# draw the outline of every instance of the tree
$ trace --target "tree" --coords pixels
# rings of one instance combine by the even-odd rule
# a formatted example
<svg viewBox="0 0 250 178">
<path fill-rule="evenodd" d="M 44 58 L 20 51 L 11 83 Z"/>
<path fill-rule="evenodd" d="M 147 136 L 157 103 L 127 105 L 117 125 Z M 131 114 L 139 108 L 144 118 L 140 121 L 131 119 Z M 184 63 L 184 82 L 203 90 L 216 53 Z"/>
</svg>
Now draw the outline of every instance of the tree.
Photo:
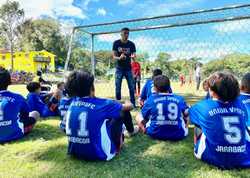
<svg viewBox="0 0 250 178">
<path fill-rule="evenodd" d="M 8 0 L 5 4 L 4 3 L 0 9 L 0 27 L 1 35 L 4 35 L 5 37 L 8 41 L 11 53 L 11 68 L 13 69 L 14 64 L 13 61 L 13 54 L 15 46 L 15 42 L 17 41 L 18 35 L 18 27 L 22 24 L 24 17 L 24 10 L 19 8 L 21 7 L 20 6 L 18 2 L 14 1 L 12 2 Z"/>
<path fill-rule="evenodd" d="M 19 28 L 19 31 L 22 35 L 19 41 L 19 45 L 22 51 L 23 50 L 27 50 L 27 51 L 31 50 L 38 51 L 42 50 L 46 50 L 55 54 L 57 57 L 56 65 L 63 66 L 66 58 L 67 52 L 67 48 L 68 36 L 64 36 L 61 32 L 60 29 L 60 25 L 56 20 L 49 18 L 45 19 L 31 20 L 30 19 L 25 21 Z"/>
<path fill-rule="evenodd" d="M 157 57 L 155 61 L 154 66 L 161 69 L 164 73 L 165 74 L 169 77 L 171 77 L 171 73 L 172 73 L 169 61 L 171 57 L 171 55 L 169 54 L 164 52 L 160 52 Z"/>
</svg>

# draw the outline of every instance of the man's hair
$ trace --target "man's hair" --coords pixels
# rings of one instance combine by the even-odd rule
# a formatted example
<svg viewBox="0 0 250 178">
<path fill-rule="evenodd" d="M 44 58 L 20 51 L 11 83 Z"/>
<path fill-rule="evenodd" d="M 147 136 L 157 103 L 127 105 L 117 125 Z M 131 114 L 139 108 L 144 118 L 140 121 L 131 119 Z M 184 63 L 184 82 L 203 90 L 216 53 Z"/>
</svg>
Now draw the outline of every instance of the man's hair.
<svg viewBox="0 0 250 178">
<path fill-rule="evenodd" d="M 154 78 L 154 85 L 159 92 L 165 92 L 169 91 L 170 87 L 170 81 L 168 77 L 164 75 L 159 75 L 155 77 Z"/>
<path fill-rule="evenodd" d="M 70 97 L 76 96 L 81 97 L 89 96 L 94 86 L 94 76 L 89 72 L 81 70 L 77 71 L 73 71 L 68 77 L 65 84 L 65 88 L 67 92 Z"/>
<path fill-rule="evenodd" d="M 58 83 L 57 84 L 57 88 L 61 87 L 61 85 L 64 85 L 64 82 L 60 82 Z"/>
<path fill-rule="evenodd" d="M 41 88 L 41 86 L 39 82 L 30 82 L 26 87 L 29 92 L 34 92 L 40 88 Z"/>
<path fill-rule="evenodd" d="M 162 75 L 162 70 L 160 69 L 155 69 L 153 70 L 153 74 L 152 78 L 153 78 L 159 75 Z"/>
<path fill-rule="evenodd" d="M 11 83 L 11 77 L 9 72 L 5 69 L 1 68 L 0 71 L 0 90 L 6 90 L 9 84 L 10 85 Z"/>
<path fill-rule="evenodd" d="M 241 81 L 241 86 L 245 88 L 243 89 L 248 93 L 250 94 L 250 73 L 246 73 L 243 77 Z"/>
<path fill-rule="evenodd" d="M 130 31 L 130 29 L 126 27 L 125 27 L 120 30 L 122 31 Z"/>
<path fill-rule="evenodd" d="M 229 102 L 235 100 L 238 96 L 240 92 L 239 85 L 239 84 L 236 78 L 231 73 L 225 72 L 216 72 L 210 76 L 208 83 L 210 89 L 218 95 L 219 99 L 225 102 Z"/>
</svg>

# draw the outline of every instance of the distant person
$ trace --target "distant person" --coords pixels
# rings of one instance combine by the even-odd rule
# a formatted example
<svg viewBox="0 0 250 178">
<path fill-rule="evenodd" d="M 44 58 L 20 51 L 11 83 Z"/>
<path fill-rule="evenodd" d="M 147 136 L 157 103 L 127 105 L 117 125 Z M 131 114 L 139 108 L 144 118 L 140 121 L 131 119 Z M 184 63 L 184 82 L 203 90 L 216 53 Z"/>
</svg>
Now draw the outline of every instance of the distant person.
<svg viewBox="0 0 250 178">
<path fill-rule="evenodd" d="M 184 138 L 188 135 L 188 124 L 187 120 L 188 114 L 188 107 L 183 97 L 170 93 L 171 89 L 170 86 L 170 82 L 169 78 L 163 75 L 159 75 L 153 78 L 154 82 L 155 93 L 150 96 L 145 103 L 141 111 L 141 114 L 138 115 L 136 119 L 141 131 L 154 139 L 167 140 L 180 140 Z"/>
<path fill-rule="evenodd" d="M 117 100 L 121 100 L 121 88 L 122 80 L 124 76 L 127 81 L 130 95 L 130 99 L 131 103 L 135 106 L 134 84 L 133 75 L 132 76 L 131 66 L 131 58 L 136 58 L 136 49 L 135 45 L 132 41 L 128 40 L 129 34 L 129 30 L 128 28 L 125 28 L 121 29 L 121 39 L 117 40 L 113 43 L 113 58 L 116 62 L 115 84 L 116 98 Z"/>
<path fill-rule="evenodd" d="M 209 79 L 209 86 L 212 99 L 204 100 L 197 103 L 190 108 L 189 111 L 191 122 L 196 126 L 194 134 L 194 153 L 195 157 L 215 166 L 226 169 L 250 167 L 250 147 L 249 133 L 247 130 L 246 122 L 248 118 L 246 109 L 242 102 L 238 98 L 240 92 L 239 88 L 239 84 L 236 78 L 232 74 L 221 72 L 216 72 Z"/>
<path fill-rule="evenodd" d="M 3 69 L 0 69 L 0 143 L 3 143 L 22 138 L 25 135 L 31 132 L 39 116 L 38 112 L 30 112 L 30 109 L 25 99 L 21 95 L 11 92 L 7 90 L 9 85 L 11 84 L 11 79 L 10 74 L 7 70 Z"/>
<path fill-rule="evenodd" d="M 201 65 L 202 64 L 198 63 L 196 65 L 195 71 L 196 85 L 196 90 L 199 90 L 201 81 Z"/>
<path fill-rule="evenodd" d="M 132 58 L 132 64 L 131 62 L 132 71 L 134 82 L 134 89 L 136 96 L 139 96 L 140 95 L 140 91 L 141 85 L 140 86 L 141 80 L 141 67 L 140 63 L 135 60 L 135 58 Z"/>
<path fill-rule="evenodd" d="M 248 73 L 244 75 L 241 81 L 240 91 L 241 91 L 239 98 L 243 103 L 246 107 L 248 115 L 247 126 L 250 131 L 250 73 Z"/>
<path fill-rule="evenodd" d="M 206 93 L 205 99 L 210 99 L 211 98 L 209 90 L 209 80 L 207 79 L 205 79 L 202 84 L 203 88 L 203 89 Z"/>
<path fill-rule="evenodd" d="M 179 77 L 180 83 L 181 88 L 183 85 L 185 85 L 185 80 L 186 82 L 185 76 L 182 74 L 181 73 Z"/>
</svg>

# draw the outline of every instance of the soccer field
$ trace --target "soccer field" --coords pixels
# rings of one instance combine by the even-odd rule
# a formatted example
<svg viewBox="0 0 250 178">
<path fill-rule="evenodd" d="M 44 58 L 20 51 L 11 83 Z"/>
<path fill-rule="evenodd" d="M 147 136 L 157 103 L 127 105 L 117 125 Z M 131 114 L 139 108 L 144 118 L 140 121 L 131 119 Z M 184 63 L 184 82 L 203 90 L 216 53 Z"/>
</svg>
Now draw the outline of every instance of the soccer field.
<svg viewBox="0 0 250 178">
<path fill-rule="evenodd" d="M 67 140 L 65 136 L 58 128 L 59 122 L 59 118 L 49 118 L 49 119 L 38 122 L 31 134 L 20 140 L 5 144 L 0 146 L 0 177 L 6 178 L 11 177 L 63 177 L 83 177 L 108 178 L 115 177 L 113 178 L 136 177 L 140 178 L 149 177 L 169 177 L 173 178 L 178 177 L 183 178 L 187 177 L 194 178 L 219 178 L 250 177 L 250 169 L 238 170 L 224 171 L 208 165 L 194 158 L 193 153 L 193 133 L 191 129 L 189 135 L 185 140 L 176 142 L 164 141 L 159 141 L 153 140 L 143 134 L 139 134 L 134 137 L 125 140 L 125 144 L 120 155 L 116 157 L 110 162 L 88 162 L 74 159 L 66 154 L 67 150 Z M 184 96 L 190 105 L 202 98 L 205 93 L 201 91 L 195 91 L 195 86 L 185 86 L 181 88 L 178 83 L 173 83 L 172 87 L 174 91 Z M 114 83 L 100 83 L 96 84 L 96 96 L 114 97 Z M 21 93 L 25 96 L 27 92 L 24 85 L 12 85 L 9 90 Z M 127 86 L 124 82 L 123 90 L 127 96 Z M 139 111 L 132 111 L 134 116 Z"/>
</svg>

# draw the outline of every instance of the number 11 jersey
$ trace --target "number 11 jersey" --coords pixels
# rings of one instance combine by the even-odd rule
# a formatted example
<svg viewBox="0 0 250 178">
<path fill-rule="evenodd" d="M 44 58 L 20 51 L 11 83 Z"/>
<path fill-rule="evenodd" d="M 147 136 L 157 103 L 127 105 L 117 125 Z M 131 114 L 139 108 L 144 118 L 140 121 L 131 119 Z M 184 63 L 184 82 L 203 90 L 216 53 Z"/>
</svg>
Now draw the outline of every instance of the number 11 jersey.
<svg viewBox="0 0 250 178">
<path fill-rule="evenodd" d="M 122 108 L 122 104 L 112 100 L 96 98 L 88 97 L 83 97 L 81 98 L 77 97 L 73 99 L 73 100 L 67 112 L 66 119 L 66 133 L 68 137 L 69 142 L 68 149 L 68 153 L 73 155 L 79 158 L 89 160 L 108 160 L 112 159 L 115 155 L 116 150 L 114 143 L 111 138 L 111 125 L 110 123 L 111 119 L 120 119 L 120 115 Z"/>
</svg>

